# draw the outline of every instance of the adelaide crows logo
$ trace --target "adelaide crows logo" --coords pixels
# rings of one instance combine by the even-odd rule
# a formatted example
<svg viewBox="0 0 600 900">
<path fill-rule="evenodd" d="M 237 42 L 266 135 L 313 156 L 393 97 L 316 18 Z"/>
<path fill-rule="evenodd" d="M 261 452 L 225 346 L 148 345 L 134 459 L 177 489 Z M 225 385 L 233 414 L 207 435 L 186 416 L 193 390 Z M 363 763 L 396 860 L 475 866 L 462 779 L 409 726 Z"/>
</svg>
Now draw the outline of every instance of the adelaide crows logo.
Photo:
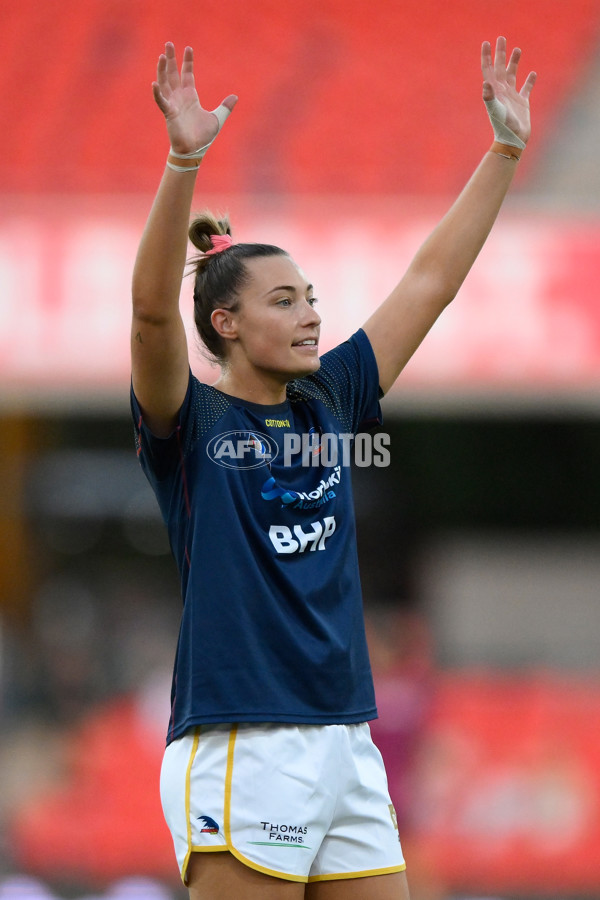
<svg viewBox="0 0 600 900">
<path fill-rule="evenodd" d="M 219 825 L 211 817 L 207 816 L 199 816 L 198 819 L 202 821 L 205 827 L 201 828 L 201 833 L 219 834 Z"/>
</svg>

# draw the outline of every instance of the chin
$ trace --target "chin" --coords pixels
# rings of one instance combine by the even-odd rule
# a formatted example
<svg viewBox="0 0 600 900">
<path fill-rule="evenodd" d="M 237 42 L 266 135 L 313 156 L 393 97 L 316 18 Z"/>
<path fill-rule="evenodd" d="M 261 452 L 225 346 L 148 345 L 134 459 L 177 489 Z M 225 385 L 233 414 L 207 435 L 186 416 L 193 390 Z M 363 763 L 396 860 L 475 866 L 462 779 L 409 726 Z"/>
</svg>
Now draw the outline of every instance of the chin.
<svg viewBox="0 0 600 900">
<path fill-rule="evenodd" d="M 297 370 L 292 376 L 292 378 L 300 378 L 305 377 L 319 370 L 321 364 L 320 360 L 317 356 L 314 360 L 307 361 L 305 365 Z"/>
</svg>

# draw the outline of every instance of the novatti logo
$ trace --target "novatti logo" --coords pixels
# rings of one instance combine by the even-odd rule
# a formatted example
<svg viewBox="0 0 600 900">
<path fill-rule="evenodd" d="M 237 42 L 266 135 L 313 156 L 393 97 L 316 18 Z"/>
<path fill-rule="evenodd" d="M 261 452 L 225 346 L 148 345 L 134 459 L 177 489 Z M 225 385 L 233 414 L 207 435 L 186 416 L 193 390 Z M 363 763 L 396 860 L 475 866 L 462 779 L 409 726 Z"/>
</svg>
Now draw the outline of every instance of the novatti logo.
<svg viewBox="0 0 600 900">
<path fill-rule="evenodd" d="M 217 435 L 208 444 L 206 450 L 208 456 L 217 464 L 223 467 L 237 469 L 252 469 L 270 465 L 279 452 L 279 447 L 273 439 L 263 433 L 239 430 L 234 430 Z"/>
</svg>

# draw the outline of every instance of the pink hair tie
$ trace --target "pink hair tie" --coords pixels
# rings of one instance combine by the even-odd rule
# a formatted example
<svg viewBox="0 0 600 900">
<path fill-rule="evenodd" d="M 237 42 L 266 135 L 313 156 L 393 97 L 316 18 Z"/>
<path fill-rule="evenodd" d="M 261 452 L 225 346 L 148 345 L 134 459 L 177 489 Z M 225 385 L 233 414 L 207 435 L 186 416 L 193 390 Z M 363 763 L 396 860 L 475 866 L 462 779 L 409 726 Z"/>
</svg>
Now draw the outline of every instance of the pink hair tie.
<svg viewBox="0 0 600 900">
<path fill-rule="evenodd" d="M 232 238 L 229 234 L 218 234 L 209 236 L 212 246 L 211 250 L 206 251 L 205 255 L 214 255 L 223 251 L 231 247 L 233 243 Z"/>
</svg>

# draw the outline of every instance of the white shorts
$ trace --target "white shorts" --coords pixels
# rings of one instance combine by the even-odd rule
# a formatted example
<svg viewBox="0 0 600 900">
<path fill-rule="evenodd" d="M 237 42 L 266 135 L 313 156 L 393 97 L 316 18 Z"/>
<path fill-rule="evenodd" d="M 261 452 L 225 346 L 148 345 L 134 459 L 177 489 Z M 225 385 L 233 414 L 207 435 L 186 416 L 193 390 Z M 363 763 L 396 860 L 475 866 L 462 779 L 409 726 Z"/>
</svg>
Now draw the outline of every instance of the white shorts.
<svg viewBox="0 0 600 900">
<path fill-rule="evenodd" d="M 257 724 L 201 726 L 167 746 L 161 773 L 161 798 L 184 884 L 190 856 L 193 852 L 230 851 L 240 862 L 268 875 L 299 882 L 352 878 L 403 871 L 405 867 L 394 809 L 390 798 L 381 755 L 371 740 L 369 725 L 295 725 Z"/>
</svg>

